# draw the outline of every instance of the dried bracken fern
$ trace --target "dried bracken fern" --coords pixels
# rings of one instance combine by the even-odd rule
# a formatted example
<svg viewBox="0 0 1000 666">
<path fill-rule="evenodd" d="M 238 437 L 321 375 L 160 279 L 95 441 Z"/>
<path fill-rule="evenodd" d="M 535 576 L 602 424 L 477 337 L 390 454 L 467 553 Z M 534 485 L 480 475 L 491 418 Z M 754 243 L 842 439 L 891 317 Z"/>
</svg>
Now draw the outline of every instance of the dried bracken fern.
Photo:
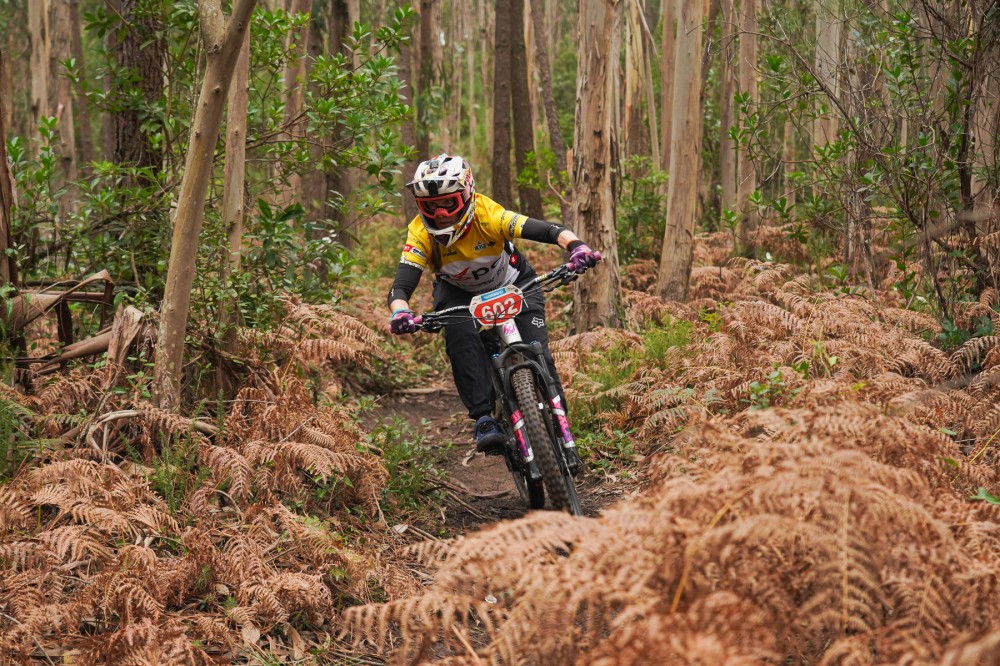
<svg viewBox="0 0 1000 666">
<path fill-rule="evenodd" d="M 74 371 L 31 386 L 39 394 L 27 396 L 9 389 L 3 395 L 9 411 L 23 421 L 24 433 L 38 432 L 55 439 L 33 448 L 31 460 L 0 491 L 0 660 L 22 663 L 39 654 L 64 654 L 76 663 L 216 663 L 219 655 L 240 646 L 253 653 L 257 639 L 274 646 L 291 640 L 297 653 L 304 652 L 303 631 L 314 640 L 334 630 L 335 606 L 345 599 L 370 600 L 383 575 L 395 594 L 418 589 L 410 572 L 379 562 L 383 526 L 378 505 L 387 474 L 381 459 L 358 445 L 364 434 L 347 413 L 335 407 L 319 408 L 296 372 L 298 366 L 351 364 L 382 355 L 377 336 L 362 325 L 329 309 L 289 303 L 281 367 L 260 365 L 255 354 L 245 358 L 246 380 L 228 414 L 196 418 L 158 409 L 142 396 L 146 387 L 140 382 L 123 383 L 138 337 L 122 330 L 115 353 L 103 372 Z M 362 542 L 345 538 L 344 533 L 364 534 Z"/>
<path fill-rule="evenodd" d="M 386 645 L 389 637 L 400 640 L 395 656 L 406 663 L 433 656 L 449 663 L 888 663 L 992 663 L 997 654 L 1000 615 L 989 601 L 998 591 L 1000 528 L 995 504 L 967 502 L 968 497 L 998 494 L 1000 345 L 991 337 L 976 338 L 948 353 L 927 341 L 941 326 L 926 314 L 899 308 L 899 299 L 867 288 L 824 291 L 817 280 L 786 265 L 742 259 L 720 268 L 697 268 L 698 301 L 669 305 L 650 295 L 650 266 L 631 279 L 640 292 L 627 294 L 632 326 L 668 326 L 682 319 L 693 332 L 686 347 L 663 350 L 654 367 L 640 366 L 618 386 L 602 388 L 584 374 L 627 347 L 641 353 L 642 338 L 598 332 L 552 345 L 576 403 L 588 403 L 606 428 L 633 432 L 632 445 L 649 456 L 643 493 L 593 519 L 535 515 L 453 541 L 429 543 L 414 549 L 419 561 L 434 570 L 434 584 L 414 597 L 353 610 L 346 616 L 355 636 Z M 997 297 L 988 293 L 970 310 L 987 317 Z"/>
<path fill-rule="evenodd" d="M 997 584 L 988 571 L 1000 564 L 996 551 L 970 550 L 972 535 L 952 532 L 951 523 L 980 521 L 978 507 L 961 501 L 962 487 L 982 476 L 983 470 L 956 477 L 940 456 L 963 456 L 947 437 L 857 403 L 845 412 L 844 407 L 771 413 L 748 413 L 745 423 L 705 423 L 675 442 L 677 452 L 660 456 L 648 492 L 591 520 L 539 514 L 451 542 L 427 544 L 417 550 L 422 562 L 437 569 L 433 586 L 415 598 L 349 611 L 347 618 L 360 636 L 383 642 L 395 626 L 399 628 L 404 661 L 416 660 L 433 646 L 460 656 L 472 644 L 476 621 L 486 630 L 487 642 L 475 657 L 492 663 L 517 663 L 528 655 L 539 663 L 620 663 L 620 655 L 632 655 L 627 662 L 657 664 L 699 659 L 705 663 L 816 662 L 841 653 L 878 654 L 883 663 L 926 663 L 943 656 L 963 639 L 956 629 L 969 626 L 973 615 L 998 627 L 997 612 L 983 608 Z M 747 436 L 764 429 L 769 436 Z"/>
</svg>

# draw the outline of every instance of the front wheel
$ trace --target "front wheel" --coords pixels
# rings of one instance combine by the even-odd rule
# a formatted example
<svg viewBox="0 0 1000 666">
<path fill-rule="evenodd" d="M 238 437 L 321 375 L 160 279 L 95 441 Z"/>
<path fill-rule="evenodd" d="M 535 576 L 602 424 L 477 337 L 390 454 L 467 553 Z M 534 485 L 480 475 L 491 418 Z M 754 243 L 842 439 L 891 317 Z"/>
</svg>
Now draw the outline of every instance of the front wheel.
<svg viewBox="0 0 1000 666">
<path fill-rule="evenodd" d="M 515 400 L 525 421 L 528 442 L 537 459 L 551 507 L 565 510 L 574 515 L 582 515 L 573 478 L 568 469 L 561 451 L 557 451 L 555 443 L 543 420 L 540 405 L 544 405 L 544 400 L 539 393 L 534 375 L 529 368 L 521 368 L 512 373 L 511 380 Z"/>
</svg>

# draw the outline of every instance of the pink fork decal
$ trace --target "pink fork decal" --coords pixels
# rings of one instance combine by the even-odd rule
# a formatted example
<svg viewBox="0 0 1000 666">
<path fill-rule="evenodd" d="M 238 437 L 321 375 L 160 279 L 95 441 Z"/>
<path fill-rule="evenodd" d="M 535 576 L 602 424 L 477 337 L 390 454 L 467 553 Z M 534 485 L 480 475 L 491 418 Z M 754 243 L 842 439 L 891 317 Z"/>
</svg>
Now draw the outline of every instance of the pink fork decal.
<svg viewBox="0 0 1000 666">
<path fill-rule="evenodd" d="M 530 447 L 527 443 L 525 439 L 522 431 L 524 427 L 524 421 L 520 410 L 516 410 L 511 416 L 511 421 L 514 429 L 515 437 L 522 455 L 525 461 L 531 461 L 533 458 L 533 453 Z"/>
<path fill-rule="evenodd" d="M 567 448 L 575 447 L 575 441 L 570 430 L 567 418 L 564 411 L 561 406 L 561 399 L 557 396 L 550 401 L 553 412 L 556 416 L 562 435 L 564 442 L 563 446 Z"/>
</svg>

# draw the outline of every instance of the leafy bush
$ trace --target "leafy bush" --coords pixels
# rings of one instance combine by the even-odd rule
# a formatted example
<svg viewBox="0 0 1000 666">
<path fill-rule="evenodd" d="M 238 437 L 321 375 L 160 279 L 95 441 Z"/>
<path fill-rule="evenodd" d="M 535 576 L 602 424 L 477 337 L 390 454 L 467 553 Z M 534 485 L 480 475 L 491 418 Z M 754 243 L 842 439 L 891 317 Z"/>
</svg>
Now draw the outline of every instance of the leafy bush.
<svg viewBox="0 0 1000 666">
<path fill-rule="evenodd" d="M 437 458 L 433 449 L 427 445 L 423 436 L 416 433 L 400 418 L 379 425 L 366 437 L 366 441 L 382 451 L 382 458 L 390 476 L 382 494 L 387 508 L 402 513 L 417 511 L 425 504 L 427 494 L 434 489 L 434 481 L 440 477 L 442 473 L 436 466 Z"/>
<path fill-rule="evenodd" d="M 649 259 L 658 260 L 664 236 L 666 196 L 661 193 L 668 174 L 655 168 L 650 158 L 643 156 L 632 156 L 627 161 L 622 173 L 621 194 L 617 204 L 618 248 L 620 262 L 627 263 L 637 259 Z"/>
</svg>

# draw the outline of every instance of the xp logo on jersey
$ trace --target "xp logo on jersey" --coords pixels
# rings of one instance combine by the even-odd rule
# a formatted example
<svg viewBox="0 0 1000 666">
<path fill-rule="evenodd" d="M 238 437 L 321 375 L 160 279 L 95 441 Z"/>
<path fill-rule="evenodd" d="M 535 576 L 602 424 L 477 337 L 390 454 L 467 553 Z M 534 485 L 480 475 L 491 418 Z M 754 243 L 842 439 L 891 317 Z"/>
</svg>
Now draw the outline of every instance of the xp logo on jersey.
<svg viewBox="0 0 1000 666">
<path fill-rule="evenodd" d="M 470 274 L 470 267 L 468 267 L 451 277 L 452 280 L 460 281 L 473 280 L 478 280 L 490 271 L 490 267 L 481 267 L 471 271 Z"/>
</svg>

